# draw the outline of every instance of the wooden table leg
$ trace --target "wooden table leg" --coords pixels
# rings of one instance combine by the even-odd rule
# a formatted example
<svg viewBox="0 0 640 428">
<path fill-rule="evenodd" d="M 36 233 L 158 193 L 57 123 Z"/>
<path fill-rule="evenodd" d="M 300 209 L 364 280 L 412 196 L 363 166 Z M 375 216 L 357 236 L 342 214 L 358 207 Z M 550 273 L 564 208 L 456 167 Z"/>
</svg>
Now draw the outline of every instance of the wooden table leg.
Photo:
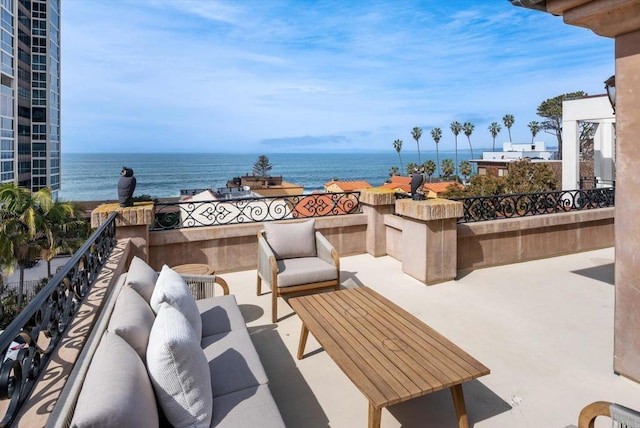
<svg viewBox="0 0 640 428">
<path fill-rule="evenodd" d="M 462 384 L 458 384 L 451 387 L 451 392 L 458 422 L 459 428 L 469 428 L 468 420 L 467 415 L 463 394 Z"/>
<path fill-rule="evenodd" d="M 303 322 L 302 326 L 300 338 L 299 342 L 299 346 L 297 355 L 297 359 L 300 360 L 303 358 L 305 348 L 308 336 L 309 331 L 307 327 L 306 327 Z"/>
<path fill-rule="evenodd" d="M 368 418 L 368 427 L 371 428 L 380 428 L 381 422 L 381 414 L 382 408 L 375 408 L 371 402 L 369 403 Z"/>
</svg>

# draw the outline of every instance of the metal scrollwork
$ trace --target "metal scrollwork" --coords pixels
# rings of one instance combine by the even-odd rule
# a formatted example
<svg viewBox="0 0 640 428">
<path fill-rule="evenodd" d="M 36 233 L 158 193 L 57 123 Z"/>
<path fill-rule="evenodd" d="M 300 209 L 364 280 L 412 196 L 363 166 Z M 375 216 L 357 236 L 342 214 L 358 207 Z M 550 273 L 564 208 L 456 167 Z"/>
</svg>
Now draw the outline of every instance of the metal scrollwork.
<svg viewBox="0 0 640 428">
<path fill-rule="evenodd" d="M 613 207 L 615 203 L 615 190 L 612 186 L 605 188 L 598 188 L 522 194 L 516 194 L 463 198 L 451 198 L 463 203 L 464 209 L 464 216 L 457 221 L 461 223 L 494 220 L 537 215 L 557 213 L 598 208 Z"/>
<path fill-rule="evenodd" d="M 250 198 L 244 198 L 204 201 L 195 201 L 159 204 L 155 204 L 155 221 L 150 230 L 162 230 L 189 227 L 197 227 L 249 223 L 289 219 L 331 216 L 352 214 L 360 211 L 359 192 L 347 193 L 322 193 L 307 195 L 276 197 Z"/>
<path fill-rule="evenodd" d="M 2 360 L 0 367 L 0 400 L 10 400 L 0 423 L 0 427 L 9 426 L 17 415 L 22 405 L 31 392 L 42 369 L 47 363 L 51 355 L 97 276 L 116 244 L 115 233 L 116 229 L 115 225 L 116 213 L 112 213 L 104 224 L 99 227 L 85 243 L 16 317 L 0 335 L 0 348 Z"/>
</svg>

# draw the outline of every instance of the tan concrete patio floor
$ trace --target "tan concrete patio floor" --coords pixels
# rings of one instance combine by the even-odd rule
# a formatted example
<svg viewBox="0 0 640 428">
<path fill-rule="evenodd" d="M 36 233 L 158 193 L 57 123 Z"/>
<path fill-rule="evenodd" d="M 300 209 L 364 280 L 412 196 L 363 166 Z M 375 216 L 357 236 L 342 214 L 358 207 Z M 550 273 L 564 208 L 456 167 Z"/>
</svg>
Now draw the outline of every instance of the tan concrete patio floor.
<svg viewBox="0 0 640 428">
<path fill-rule="evenodd" d="M 465 383 L 463 387 L 470 425 L 477 427 L 505 428 L 524 427 L 564 427 L 576 425 L 579 412 L 586 404 L 598 400 L 614 401 L 640 410 L 640 385 L 614 374 L 612 369 L 614 296 L 613 277 L 614 248 L 474 271 L 448 283 L 426 286 L 403 273 L 400 262 L 390 257 L 373 258 L 367 254 L 341 258 L 342 284 L 349 286 L 369 286 L 407 310 L 444 335 L 492 370 L 490 375 Z M 270 291 L 259 297 L 255 295 L 255 270 L 223 274 L 240 305 L 270 381 L 270 386 L 287 426 L 308 428 L 325 427 L 365 427 L 367 423 L 367 401 L 310 335 L 305 359 L 298 361 L 296 357 L 301 321 L 283 300 L 279 301 L 280 322 L 270 324 Z M 383 410 L 381 427 L 457 427 L 450 391 L 441 391 Z"/>
</svg>

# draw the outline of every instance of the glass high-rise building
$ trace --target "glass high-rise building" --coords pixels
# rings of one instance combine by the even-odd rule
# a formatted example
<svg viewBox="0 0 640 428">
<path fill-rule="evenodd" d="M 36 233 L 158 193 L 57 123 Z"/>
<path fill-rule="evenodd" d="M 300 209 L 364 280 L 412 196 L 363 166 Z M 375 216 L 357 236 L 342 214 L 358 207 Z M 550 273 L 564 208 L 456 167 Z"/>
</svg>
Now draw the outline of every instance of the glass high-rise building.
<svg viewBox="0 0 640 428">
<path fill-rule="evenodd" d="M 0 80 L 0 182 L 12 182 L 35 191 L 48 186 L 55 196 L 60 188 L 60 0 L 0 0 L 0 53 L 1 57 Z"/>
</svg>

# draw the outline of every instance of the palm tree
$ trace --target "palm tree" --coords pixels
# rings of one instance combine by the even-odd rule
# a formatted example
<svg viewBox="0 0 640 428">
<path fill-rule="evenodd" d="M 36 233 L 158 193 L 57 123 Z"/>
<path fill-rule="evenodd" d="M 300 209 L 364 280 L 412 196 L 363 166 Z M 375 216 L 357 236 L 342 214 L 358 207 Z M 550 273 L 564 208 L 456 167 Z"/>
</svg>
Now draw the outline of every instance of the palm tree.
<svg viewBox="0 0 640 428">
<path fill-rule="evenodd" d="M 471 136 L 473 132 L 475 127 L 472 123 L 466 121 L 463 125 L 463 130 L 466 137 L 467 137 L 470 148 L 471 154 L 471 158 L 474 159 L 473 151 L 472 146 L 470 140 L 470 136 Z"/>
<path fill-rule="evenodd" d="M 493 143 L 492 150 L 495 151 L 495 140 L 498 134 L 501 130 L 502 129 L 500 125 L 496 122 L 492 122 L 489 127 L 489 131 L 492 136 L 493 140 Z"/>
<path fill-rule="evenodd" d="M 469 177 L 472 173 L 472 166 L 470 162 L 466 160 L 465 160 L 461 162 L 460 167 L 460 171 L 464 178 L 465 176 L 465 180 L 466 182 L 468 175 Z"/>
<path fill-rule="evenodd" d="M 396 166 L 392 166 L 389 171 L 389 176 L 391 177 L 397 175 L 398 175 L 399 171 L 398 167 Z"/>
<path fill-rule="evenodd" d="M 505 126 L 508 130 L 509 134 L 509 142 L 513 142 L 511 137 L 510 130 L 513 125 L 515 121 L 514 115 L 510 114 L 506 114 L 502 119 Z"/>
<path fill-rule="evenodd" d="M 455 160 L 454 167 L 456 171 L 456 176 L 457 174 L 458 155 L 457 148 L 457 138 L 462 129 L 462 125 L 457 121 L 455 121 L 451 123 L 450 128 L 455 137 Z"/>
<path fill-rule="evenodd" d="M 42 241 L 46 238 L 43 225 L 43 219 L 39 205 L 46 205 L 51 202 L 51 195 L 47 188 L 31 194 L 28 189 L 16 186 L 12 183 L 0 185 L 0 204 L 3 208 L 0 215 L 0 260 L 5 270 L 12 271 L 17 263 L 20 270 L 18 296 L 17 300 L 18 310 L 22 308 L 24 293 L 24 268 L 34 261 L 40 252 Z"/>
<path fill-rule="evenodd" d="M 413 162 L 409 162 L 406 167 L 406 171 L 407 175 L 410 175 L 414 173 L 415 169 L 417 169 L 417 164 L 416 164 Z"/>
<path fill-rule="evenodd" d="M 536 121 L 533 121 L 529 122 L 528 126 L 531 132 L 532 136 L 532 144 L 534 143 L 534 139 L 537 134 L 540 130 L 541 129 L 540 124 L 540 123 Z"/>
<path fill-rule="evenodd" d="M 441 175 L 440 171 L 440 167 L 438 146 L 440 139 L 441 141 L 442 134 L 442 130 L 437 127 L 431 130 L 431 135 L 436 145 L 436 165 L 438 169 L 438 176 L 440 176 Z"/>
<path fill-rule="evenodd" d="M 404 169 L 401 158 L 400 153 L 402 149 L 403 141 L 399 139 L 396 139 L 393 143 L 394 148 L 398 154 L 400 161 L 401 167 L 400 165 L 400 170 L 402 170 Z"/>
<path fill-rule="evenodd" d="M 428 160 L 424 163 L 424 170 L 426 174 L 427 174 L 429 178 L 429 182 L 431 182 L 432 175 L 433 175 L 436 169 L 436 164 L 432 159 Z"/>
<path fill-rule="evenodd" d="M 419 127 L 414 127 L 411 132 L 412 136 L 416 142 L 417 143 L 418 153 L 418 164 L 422 163 L 421 162 L 420 155 L 420 151 L 419 140 L 421 137 L 422 133 L 422 129 Z"/>
<path fill-rule="evenodd" d="M 47 273 L 49 278 L 52 276 L 51 271 L 51 260 L 57 255 L 64 253 L 70 254 L 82 245 L 86 234 L 87 223 L 80 219 L 81 209 L 77 204 L 55 200 L 43 213 L 43 218 L 48 242 L 41 250 L 41 258 L 47 260 Z"/>
<path fill-rule="evenodd" d="M 442 162 L 442 171 L 444 175 L 444 177 L 448 179 L 449 178 L 453 175 L 455 169 L 453 161 L 450 159 L 444 159 Z"/>
<path fill-rule="evenodd" d="M 0 185 L 0 232 L 0 264 L 10 271 L 17 265 L 20 270 L 20 274 L 17 305 L 21 310 L 24 294 L 24 269 L 44 253 L 48 255 L 53 253 L 58 244 L 57 239 L 60 232 L 65 230 L 65 226 L 78 211 L 75 207 L 68 203 L 54 202 L 49 189 L 45 188 L 33 193 L 12 183 Z"/>
</svg>

